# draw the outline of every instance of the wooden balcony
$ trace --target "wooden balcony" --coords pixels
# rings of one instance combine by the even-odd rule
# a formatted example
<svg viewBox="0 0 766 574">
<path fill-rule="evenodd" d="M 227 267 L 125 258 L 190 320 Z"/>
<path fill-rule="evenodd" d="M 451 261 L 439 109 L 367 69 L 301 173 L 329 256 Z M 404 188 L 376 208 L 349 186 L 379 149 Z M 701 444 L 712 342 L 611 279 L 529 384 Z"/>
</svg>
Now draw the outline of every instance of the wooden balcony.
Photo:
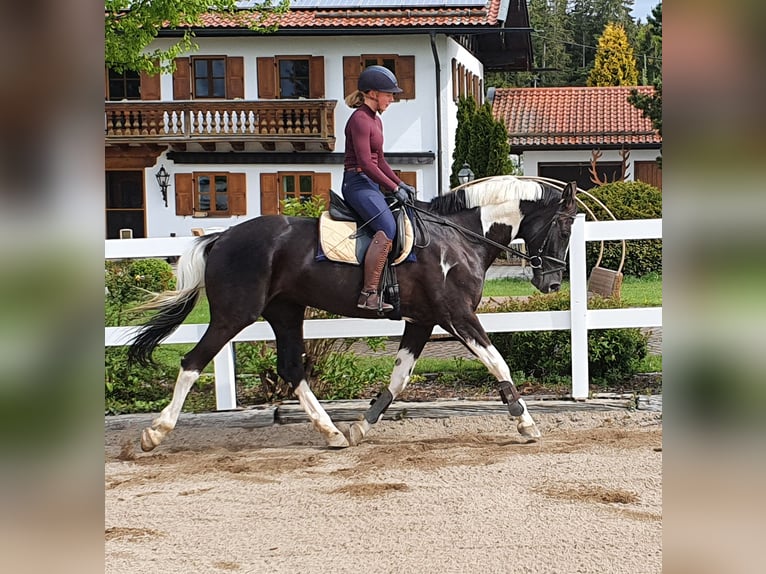
<svg viewBox="0 0 766 574">
<path fill-rule="evenodd" d="M 207 151 L 244 150 L 246 145 L 259 144 L 266 150 L 273 151 L 279 143 L 286 144 L 301 152 L 309 147 L 333 152 L 335 146 L 334 121 L 335 100 L 264 100 L 254 101 L 232 100 L 191 100 L 161 102 L 131 101 L 105 102 L 105 137 L 107 145 L 152 144 L 166 144 L 175 149 L 182 151 L 187 149 L 187 144 L 198 144 Z"/>
</svg>

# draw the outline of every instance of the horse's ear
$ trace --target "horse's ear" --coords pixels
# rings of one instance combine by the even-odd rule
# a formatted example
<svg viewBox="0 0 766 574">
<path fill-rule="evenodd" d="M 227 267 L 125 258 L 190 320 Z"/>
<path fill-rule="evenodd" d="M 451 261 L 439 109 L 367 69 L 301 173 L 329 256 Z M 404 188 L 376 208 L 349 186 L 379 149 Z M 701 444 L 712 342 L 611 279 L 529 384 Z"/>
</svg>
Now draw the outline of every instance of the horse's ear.
<svg viewBox="0 0 766 574">
<path fill-rule="evenodd" d="M 570 205 L 574 203 L 577 190 L 577 182 L 571 180 L 565 187 L 562 193 L 562 198 L 560 203 L 563 205 Z"/>
</svg>

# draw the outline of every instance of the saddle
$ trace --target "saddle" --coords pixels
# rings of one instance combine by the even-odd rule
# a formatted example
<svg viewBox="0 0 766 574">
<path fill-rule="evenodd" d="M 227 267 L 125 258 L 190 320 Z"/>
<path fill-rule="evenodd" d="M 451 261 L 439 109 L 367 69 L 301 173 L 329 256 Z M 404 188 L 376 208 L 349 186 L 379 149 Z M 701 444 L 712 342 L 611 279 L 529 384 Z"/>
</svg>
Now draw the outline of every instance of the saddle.
<svg viewBox="0 0 766 574">
<path fill-rule="evenodd" d="M 364 223 L 348 204 L 338 195 L 331 191 L 329 209 L 321 214 L 319 221 L 319 252 L 316 260 L 327 259 L 333 261 L 358 265 L 362 264 L 374 231 L 371 227 L 358 228 Z M 405 209 L 398 207 L 392 210 L 397 223 L 397 231 L 393 240 L 392 249 L 389 258 L 390 265 L 395 266 L 408 259 L 412 260 L 412 249 L 414 242 L 414 232 L 412 223 Z"/>
</svg>

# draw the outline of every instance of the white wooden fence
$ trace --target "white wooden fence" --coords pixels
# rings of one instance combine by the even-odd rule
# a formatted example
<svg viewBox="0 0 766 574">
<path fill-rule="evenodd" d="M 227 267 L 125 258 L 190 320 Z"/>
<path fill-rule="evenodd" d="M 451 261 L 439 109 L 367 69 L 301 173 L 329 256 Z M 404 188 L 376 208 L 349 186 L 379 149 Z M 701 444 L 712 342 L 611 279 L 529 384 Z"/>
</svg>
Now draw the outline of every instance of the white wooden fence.
<svg viewBox="0 0 766 574">
<path fill-rule="evenodd" d="M 662 238 L 662 219 L 586 222 L 584 214 L 578 214 L 573 226 L 570 247 L 570 287 L 571 303 L 569 311 L 556 311 L 478 314 L 480 321 L 487 332 L 536 331 L 567 329 L 571 331 L 572 367 L 572 398 L 584 400 L 588 397 L 589 387 L 588 360 L 588 329 L 653 327 L 662 325 L 662 307 L 589 310 L 587 304 L 586 241 L 629 239 L 630 240 Z M 404 327 L 403 321 L 343 318 L 335 319 L 307 320 L 304 325 L 304 335 L 306 339 L 398 336 L 402 334 Z M 105 240 L 105 259 L 178 256 L 195 239 L 192 237 Z M 232 344 L 228 343 L 214 359 L 217 410 L 236 409 L 235 376 Z M 161 344 L 197 343 L 206 329 L 207 324 L 187 324 L 181 326 Z M 274 333 L 266 322 L 260 321 L 242 330 L 232 341 L 249 341 L 274 340 Z M 138 327 L 106 327 L 105 332 L 105 346 L 119 346 L 127 344 Z M 446 334 L 440 327 L 435 327 L 434 334 Z"/>
</svg>

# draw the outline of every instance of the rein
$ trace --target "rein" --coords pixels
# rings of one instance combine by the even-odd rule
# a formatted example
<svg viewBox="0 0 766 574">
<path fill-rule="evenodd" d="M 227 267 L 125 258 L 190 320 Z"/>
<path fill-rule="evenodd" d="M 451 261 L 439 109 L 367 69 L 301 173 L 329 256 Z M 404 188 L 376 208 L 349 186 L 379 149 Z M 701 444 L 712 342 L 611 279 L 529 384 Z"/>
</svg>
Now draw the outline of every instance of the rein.
<svg viewBox="0 0 766 574">
<path fill-rule="evenodd" d="M 508 245 L 507 246 L 490 239 L 483 235 L 461 226 L 430 211 L 421 208 L 411 203 L 407 203 L 408 207 L 431 218 L 431 221 L 440 223 L 456 230 L 465 235 L 483 242 L 527 261 L 530 266 L 535 269 L 542 269 L 544 259 L 560 266 L 546 271 L 542 271 L 543 274 L 553 273 L 566 268 L 566 262 L 553 256 L 546 255 L 543 253 L 548 241 L 548 236 L 560 213 L 556 214 L 549 225 L 547 231 L 548 233 L 539 250 L 537 255 L 529 255 Z"/>
</svg>

